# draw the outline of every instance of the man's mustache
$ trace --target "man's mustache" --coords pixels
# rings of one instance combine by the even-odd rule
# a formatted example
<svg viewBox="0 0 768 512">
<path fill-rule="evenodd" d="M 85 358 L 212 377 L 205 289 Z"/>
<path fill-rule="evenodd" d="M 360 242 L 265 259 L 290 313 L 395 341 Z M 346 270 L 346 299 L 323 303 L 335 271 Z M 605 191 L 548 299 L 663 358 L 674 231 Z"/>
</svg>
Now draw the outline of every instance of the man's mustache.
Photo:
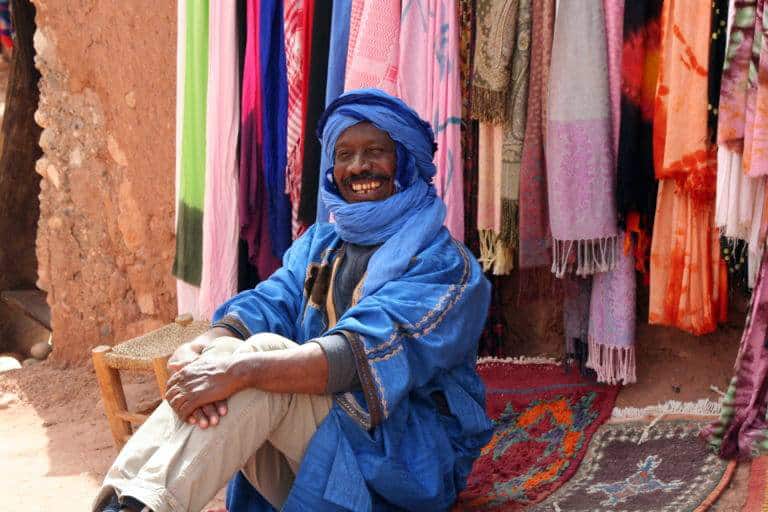
<svg viewBox="0 0 768 512">
<path fill-rule="evenodd" d="M 386 181 L 384 182 L 391 180 L 391 177 L 385 174 L 376 173 L 368 172 L 367 171 L 360 174 L 354 175 L 349 176 L 342 180 L 342 182 L 345 186 L 349 186 L 354 182 L 375 180 Z"/>
</svg>

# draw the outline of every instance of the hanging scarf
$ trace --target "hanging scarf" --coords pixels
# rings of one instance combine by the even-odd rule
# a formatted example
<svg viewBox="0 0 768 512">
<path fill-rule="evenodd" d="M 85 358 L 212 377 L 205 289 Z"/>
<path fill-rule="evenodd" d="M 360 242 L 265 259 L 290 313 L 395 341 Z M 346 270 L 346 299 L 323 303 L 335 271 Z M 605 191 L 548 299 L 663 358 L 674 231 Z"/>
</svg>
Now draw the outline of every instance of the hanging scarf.
<svg viewBox="0 0 768 512">
<path fill-rule="evenodd" d="M 519 0 L 478 0 L 476 11 L 476 44 L 473 64 L 472 99 L 473 116 L 477 119 L 490 122 L 501 123 L 507 119 L 507 109 L 510 105 L 507 98 L 512 70 L 512 57 L 515 50 L 519 7 Z"/>
<path fill-rule="evenodd" d="M 345 72 L 349 39 L 350 19 L 352 0 L 335 0 L 333 7 L 330 34 L 327 79 L 325 102 L 326 106 L 344 92 Z"/>
<path fill-rule="evenodd" d="M 262 134 L 262 151 L 264 178 L 268 201 L 269 231 L 274 256 L 280 260 L 292 242 L 291 231 L 291 205 L 286 190 L 286 168 L 287 118 L 288 99 L 283 24 L 282 2 L 260 2 L 259 25 L 259 47 L 260 67 L 263 102 L 261 111 L 263 127 Z"/>
<path fill-rule="evenodd" d="M 244 59 L 241 103 L 240 160 L 238 207 L 241 231 L 241 237 L 248 245 L 249 260 L 255 265 L 260 278 L 267 278 L 279 265 L 279 261 L 273 254 L 269 229 L 269 220 L 266 214 L 267 196 L 263 169 L 264 163 L 262 157 L 263 137 L 262 114 L 263 92 L 260 69 L 260 14 L 258 2 L 254 0 L 248 0 L 246 8 L 247 26 L 246 47 Z"/>
<path fill-rule="evenodd" d="M 201 279 L 202 265 L 203 220 L 206 150 L 206 112 L 208 72 L 208 1 L 186 3 L 184 100 L 181 160 L 177 201 L 176 255 L 172 272 L 178 279 L 199 287 Z"/>
<path fill-rule="evenodd" d="M 207 99 L 206 156 L 205 190 L 203 228 L 203 262 L 200 292 L 200 312 L 203 318 L 210 319 L 216 308 L 237 292 L 238 232 L 237 203 L 231 200 L 237 195 L 237 139 L 239 126 L 239 84 L 237 35 L 237 5 L 233 2 L 211 2 L 209 14 L 209 67 Z"/>
<path fill-rule="evenodd" d="M 768 31 L 768 4 L 763 0 L 758 0 L 756 22 L 754 37 L 752 62 L 749 77 L 749 87 L 747 93 L 747 106 L 743 161 L 744 170 L 747 175 L 753 177 L 768 175 L 768 118 L 768 91 L 765 86 L 768 82 Z"/>
<path fill-rule="evenodd" d="M 306 19 L 305 9 L 313 9 L 310 3 L 303 0 L 285 0 L 284 7 L 284 28 L 287 83 L 288 90 L 287 133 L 286 192 L 289 196 L 291 204 L 292 239 L 297 238 L 303 226 L 299 219 L 298 213 L 301 190 L 301 183 L 303 156 L 302 125 L 304 108 L 305 90 L 307 90 L 306 76 L 303 72 L 305 61 L 308 57 L 308 49 L 305 45 Z"/>
<path fill-rule="evenodd" d="M 179 198 L 179 191 L 181 186 L 182 166 L 182 158 L 184 116 L 186 61 L 186 17 L 187 7 L 186 0 L 179 0 L 177 7 L 177 63 L 176 68 L 177 72 L 176 89 L 176 141 L 175 146 L 176 150 L 175 163 L 175 197 Z M 199 288 L 180 279 L 176 279 L 177 295 L 177 313 L 191 313 L 195 318 L 199 318 Z M 177 225 L 180 212 L 177 204 L 175 211 L 174 227 Z"/>
<path fill-rule="evenodd" d="M 400 0 L 352 0 L 350 20 L 350 31 L 345 78 L 345 90 L 357 89 L 361 87 L 376 87 L 395 95 L 398 76 L 400 25 Z"/>
<path fill-rule="evenodd" d="M 307 90 L 307 102 L 306 117 L 304 125 L 304 157 L 302 179 L 302 190 L 299 211 L 299 217 L 303 223 L 310 225 L 316 221 L 327 221 L 327 213 L 320 204 L 318 186 L 320 177 L 319 173 L 321 158 L 321 151 L 320 144 L 315 134 L 318 121 L 325 107 L 326 82 L 328 74 L 328 70 L 331 20 L 332 16 L 332 4 L 328 2 L 316 2 L 314 8 L 311 37 L 311 56 L 308 70 L 309 76 L 308 82 L 314 85 Z"/>
<path fill-rule="evenodd" d="M 582 276 L 611 270 L 617 262 L 618 240 L 615 201 L 615 170 L 612 154 L 611 120 L 605 23 L 602 4 L 598 2 L 581 3 L 564 1 L 559 7 L 555 24 L 550 82 L 546 139 L 547 183 L 550 219 L 553 241 L 553 273 L 559 278 L 571 269 Z"/>
<path fill-rule="evenodd" d="M 711 36 L 708 73 L 708 126 L 711 145 L 717 142 L 717 132 L 719 101 L 725 56 L 727 33 L 727 26 L 729 18 L 729 2 L 734 0 L 714 0 L 713 5 L 710 30 Z"/>
<path fill-rule="evenodd" d="M 478 122 L 471 119 L 471 92 L 474 46 L 475 7 L 474 0 L 461 0 L 456 4 L 459 11 L 459 55 L 461 76 L 462 120 L 462 140 L 461 144 L 463 152 L 464 207 L 465 243 L 476 256 L 480 255 L 479 236 L 477 226 L 478 196 L 478 167 L 477 163 L 478 155 Z"/>
<path fill-rule="evenodd" d="M 521 159 L 519 193 L 519 265 L 521 269 L 529 269 L 551 265 L 550 247 L 551 241 L 547 200 L 546 171 L 544 156 L 544 132 L 546 124 L 546 107 L 549 78 L 550 58 L 553 38 L 555 11 L 555 0 L 536 0 L 532 6 L 532 30 L 529 85 L 528 90 L 526 125 Z"/>
<path fill-rule="evenodd" d="M 436 169 L 432 159 L 436 148 L 432 128 L 402 101 L 376 89 L 363 89 L 346 93 L 330 104 L 317 126 L 323 146 L 323 176 L 322 197 L 334 217 L 336 233 L 345 241 L 363 245 L 383 244 L 371 258 L 362 292 L 364 296 L 372 294 L 388 282 L 401 276 L 409 265 L 413 256 L 431 243 L 442 228 L 446 208 L 432 184 Z M 407 158 L 398 158 L 397 175 L 403 177 L 400 181 L 402 190 L 384 200 L 347 203 L 337 192 L 332 180 L 334 148 L 338 137 L 349 127 L 364 121 L 370 122 L 380 129 L 387 132 L 392 139 L 406 150 Z"/>
<path fill-rule="evenodd" d="M 631 236 L 638 271 L 648 274 L 647 262 L 650 255 L 650 242 L 656 205 L 657 187 L 653 165 L 653 148 L 652 144 L 654 101 L 657 81 L 660 44 L 660 23 L 662 0 L 650 0 L 643 2 L 627 2 L 625 6 L 621 82 L 621 113 L 618 157 L 617 200 L 619 225 Z"/>
<path fill-rule="evenodd" d="M 502 159 L 504 134 L 502 125 L 485 122 L 480 122 L 478 136 L 478 167 L 479 171 L 478 186 L 478 205 L 477 224 L 480 241 L 480 261 L 484 271 L 492 271 L 494 267 L 495 242 L 501 229 L 501 191 Z"/>
<path fill-rule="evenodd" d="M 425 2 L 404 3 L 400 19 L 399 46 L 409 51 L 400 53 L 397 81 L 397 94 L 423 118 L 430 120 L 434 128 L 437 141 L 437 149 L 434 162 L 437 168 L 434 184 L 438 194 L 446 205 L 446 226 L 453 237 L 460 241 L 464 241 L 464 208 L 463 199 L 461 133 L 461 99 L 457 15 L 454 2 L 446 0 L 430 0 Z"/>
<path fill-rule="evenodd" d="M 719 234 L 714 225 L 714 190 L 716 185 L 714 148 L 708 144 L 707 121 L 707 71 L 710 36 L 710 9 L 691 10 L 687 2 L 679 0 L 665 1 L 662 17 L 662 54 L 654 117 L 654 157 L 657 176 L 662 179 L 659 188 L 651 254 L 649 322 L 653 324 L 672 325 L 697 335 L 713 331 L 726 312 L 727 298 L 725 270 L 720 261 Z"/>
</svg>

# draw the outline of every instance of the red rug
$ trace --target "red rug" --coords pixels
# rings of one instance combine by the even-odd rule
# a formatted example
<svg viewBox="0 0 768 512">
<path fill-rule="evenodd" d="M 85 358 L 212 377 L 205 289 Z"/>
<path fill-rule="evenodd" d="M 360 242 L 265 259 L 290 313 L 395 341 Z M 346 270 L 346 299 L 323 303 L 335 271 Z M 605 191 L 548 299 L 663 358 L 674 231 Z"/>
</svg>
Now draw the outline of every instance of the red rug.
<svg viewBox="0 0 768 512">
<path fill-rule="evenodd" d="M 576 471 L 586 452 L 590 439 L 599 426 L 609 418 L 618 392 L 618 387 L 602 385 L 583 377 L 574 368 L 566 373 L 562 366 L 554 364 L 516 364 L 512 362 L 486 362 L 478 365 L 478 371 L 486 386 L 487 410 L 495 426 L 494 435 L 475 463 L 466 488 L 459 498 L 453 511 L 500 511 L 519 510 L 544 499 L 570 478 Z"/>
</svg>

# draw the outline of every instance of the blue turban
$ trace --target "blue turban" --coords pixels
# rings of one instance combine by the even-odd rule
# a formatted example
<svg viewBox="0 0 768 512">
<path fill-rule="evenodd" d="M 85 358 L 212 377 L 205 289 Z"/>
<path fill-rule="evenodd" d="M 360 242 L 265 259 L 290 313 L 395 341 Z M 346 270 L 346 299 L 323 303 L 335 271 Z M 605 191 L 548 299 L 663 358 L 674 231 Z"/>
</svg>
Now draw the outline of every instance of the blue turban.
<svg viewBox="0 0 768 512">
<path fill-rule="evenodd" d="M 433 129 L 401 100 L 376 89 L 360 89 L 343 94 L 329 105 L 320 120 L 317 132 L 322 144 L 321 173 L 321 198 L 334 217 L 336 233 L 345 241 L 363 245 L 383 244 L 369 261 L 368 272 L 363 288 L 363 295 L 370 295 L 388 282 L 401 276 L 406 270 L 412 258 L 431 243 L 443 225 L 446 209 L 442 200 L 438 197 L 432 182 L 436 169 L 432 161 L 436 148 Z M 334 151 L 337 139 L 348 127 L 366 121 L 387 133 L 395 143 L 397 148 L 396 193 L 384 200 L 348 203 L 341 197 L 333 180 Z"/>
</svg>

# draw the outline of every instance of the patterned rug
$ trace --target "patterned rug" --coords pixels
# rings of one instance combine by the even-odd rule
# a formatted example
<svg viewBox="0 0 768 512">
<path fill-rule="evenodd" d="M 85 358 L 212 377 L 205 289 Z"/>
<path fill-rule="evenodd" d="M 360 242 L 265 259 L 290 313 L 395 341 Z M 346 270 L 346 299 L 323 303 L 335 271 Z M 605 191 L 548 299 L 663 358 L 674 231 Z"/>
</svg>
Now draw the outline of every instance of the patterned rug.
<svg viewBox="0 0 768 512">
<path fill-rule="evenodd" d="M 578 371 L 565 372 L 562 366 L 554 364 L 516 364 L 510 361 L 495 361 L 478 364 L 478 371 L 486 386 L 487 410 L 495 425 L 495 433 L 475 464 L 466 488 L 453 511 L 504 511 L 521 510 L 544 499 L 573 475 L 585 453 L 591 437 L 601 424 L 609 418 L 618 392 L 618 387 L 600 385 L 579 375 Z"/>
<path fill-rule="evenodd" d="M 587 454 L 575 476 L 565 485 L 531 510 L 538 512 L 568 511 L 573 512 L 664 512 L 704 511 L 713 503 L 726 487 L 736 464 L 720 459 L 710 451 L 706 442 L 700 436 L 700 431 L 710 420 L 673 420 L 659 422 L 654 425 L 643 422 L 628 422 L 603 425 L 594 436 Z"/>
<path fill-rule="evenodd" d="M 754 458 L 751 464 L 748 486 L 748 493 L 746 502 L 742 512 L 768 512 L 768 456 L 765 455 Z"/>
</svg>

